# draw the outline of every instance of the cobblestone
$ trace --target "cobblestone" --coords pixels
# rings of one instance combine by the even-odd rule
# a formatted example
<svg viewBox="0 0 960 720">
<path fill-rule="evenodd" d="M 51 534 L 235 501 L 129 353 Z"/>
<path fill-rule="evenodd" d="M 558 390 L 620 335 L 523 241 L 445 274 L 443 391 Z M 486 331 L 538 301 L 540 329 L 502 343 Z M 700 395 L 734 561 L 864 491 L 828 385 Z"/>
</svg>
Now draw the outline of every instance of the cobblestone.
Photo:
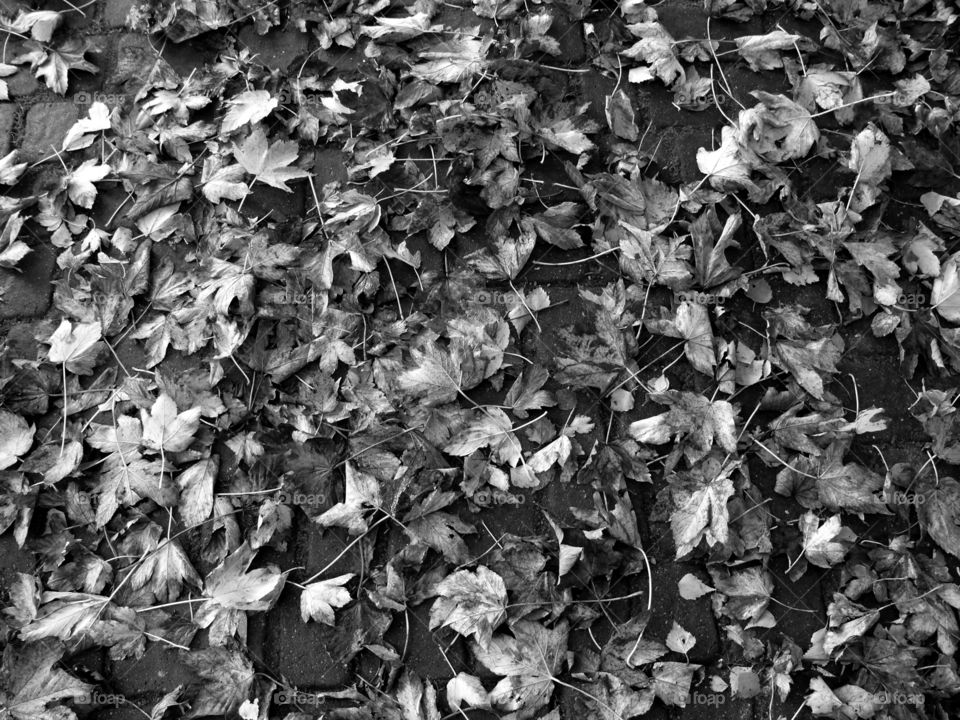
<svg viewBox="0 0 960 720">
<path fill-rule="evenodd" d="M 272 70 L 285 71 L 297 57 L 305 53 L 308 48 L 308 36 L 296 30 L 273 30 L 263 35 L 258 35 L 252 26 L 247 26 L 240 32 L 239 41 L 241 47 L 245 47 L 256 56 L 254 61 L 262 64 Z"/>
<path fill-rule="evenodd" d="M 127 15 L 134 4 L 134 0 L 107 0 L 102 11 L 102 20 L 105 25 L 112 28 L 121 27 L 125 27 Z"/>
<path fill-rule="evenodd" d="M 30 107 L 27 113 L 25 130 L 21 146 L 23 159 L 32 162 L 52 156 L 51 159 L 55 159 L 55 153 L 61 150 L 63 138 L 79 117 L 79 107 L 73 103 L 57 102 L 53 103 L 41 102 Z"/>
<path fill-rule="evenodd" d="M 50 305 L 51 289 L 50 283 L 53 275 L 55 264 L 55 256 L 49 245 L 43 245 L 27 241 L 34 250 L 19 262 L 17 270 L 0 269 L 0 320 L 14 318 L 37 317 L 43 315 Z"/>
<path fill-rule="evenodd" d="M 17 109 L 16 105 L 9 103 L 0 103 L 0 155 L 5 155 L 10 151 L 12 134 L 16 117 Z"/>
</svg>

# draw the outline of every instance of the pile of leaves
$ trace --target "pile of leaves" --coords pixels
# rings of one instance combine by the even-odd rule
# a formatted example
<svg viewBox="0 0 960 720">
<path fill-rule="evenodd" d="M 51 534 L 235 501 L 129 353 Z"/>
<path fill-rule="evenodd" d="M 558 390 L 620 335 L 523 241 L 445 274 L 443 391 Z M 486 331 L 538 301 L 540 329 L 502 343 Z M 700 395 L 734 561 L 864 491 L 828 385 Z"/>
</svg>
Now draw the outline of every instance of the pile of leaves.
<svg viewBox="0 0 960 720">
<path fill-rule="evenodd" d="M 175 689 L 143 713 L 153 718 L 220 716 L 301 720 L 307 709 L 274 705 L 275 690 L 297 690 L 247 650 L 248 618 L 297 595 L 303 621 L 334 627 L 337 664 L 368 669 L 348 686 L 320 694 L 329 720 L 434 720 L 481 708 L 507 718 L 558 720 L 563 693 L 603 720 L 627 720 L 660 707 L 684 708 L 694 693 L 727 693 L 792 717 L 939 719 L 956 715 L 960 534 L 958 390 L 923 388 L 909 412 L 930 438 L 925 457 L 878 468 L 861 458 L 888 422 L 879 409 L 841 400 L 838 375 L 850 328 L 896 340 L 905 377 L 960 372 L 960 161 L 956 8 L 942 0 L 705 0 L 704 14 L 726 26 L 775 16 L 781 24 L 764 34 L 673 38 L 650 5 L 555 2 L 296 2 L 286 17 L 274 2 L 142 2 L 131 13 L 132 26 L 179 43 L 216 30 L 223 44 L 215 60 L 182 77 L 160 54 L 136 73 L 137 87 L 124 105 L 92 104 L 52 154 L 60 169 L 40 173 L 12 152 L 0 161 L 0 266 L 13 273 L 42 245 L 56 249 L 54 312 L 34 325 L 35 355 L 0 348 L 0 529 L 35 560 L 33 572 L 12 575 L 1 624 L 0 718 L 66 720 L 91 711 L 110 681 L 68 672 L 67 659 L 88 648 L 106 648 L 115 663 L 140 658 L 150 642 L 174 648 L 199 682 Z M 56 11 L 25 11 L 0 19 L 16 48 L 0 76 L 25 66 L 62 96 L 79 72 L 97 72 Z M 696 151 L 697 182 L 668 182 L 636 91 L 666 86 L 681 113 L 720 112 L 716 146 Z M 420 606 L 428 608 L 430 630 L 465 642 L 473 667 L 440 686 L 407 668 L 407 647 L 384 637 Z M 777 628 L 772 563 L 786 556 L 790 579 L 827 570 L 831 585 L 824 624 L 803 647 Z M 724 638 L 726 663 L 690 663 L 697 637 L 676 622 L 665 637 L 645 635 L 655 593 L 679 594 L 682 603 L 709 595 Z M 306 525 L 350 538 L 343 551 L 315 575 L 269 561 Z M 318 48 L 273 71 L 236 40 L 250 23 L 261 34 L 281 25 L 311 34 Z M 546 522 L 547 534 L 491 533 L 478 511 L 492 495 L 519 498 Z M 570 298 L 528 279 L 551 262 L 608 273 Z M 700 566 L 669 589 L 651 583 L 652 523 L 664 522 L 667 558 Z M 736 95 L 723 72 L 732 62 L 759 73 L 782 73 L 792 90 Z M 807 285 L 836 305 L 838 322 L 781 297 Z M 317 184 L 317 148 L 343 156 L 346 179 Z M 583 99 L 587 82 L 611 78 L 601 117 Z M 560 486 L 587 501 L 551 512 L 540 501 Z M 587 67 L 565 67 L 570 32 L 587 51 Z M 353 548 L 361 549 L 355 573 L 328 572 Z M 768 507 L 774 500 L 797 508 L 797 521 L 779 520 Z M 304 211 L 280 216 L 285 193 L 305 199 Z M 631 617 L 619 622 L 607 606 L 630 600 Z M 569 324 L 565 304 L 577 307 L 583 322 Z M 834 179 L 824 190 L 808 164 Z"/>
</svg>

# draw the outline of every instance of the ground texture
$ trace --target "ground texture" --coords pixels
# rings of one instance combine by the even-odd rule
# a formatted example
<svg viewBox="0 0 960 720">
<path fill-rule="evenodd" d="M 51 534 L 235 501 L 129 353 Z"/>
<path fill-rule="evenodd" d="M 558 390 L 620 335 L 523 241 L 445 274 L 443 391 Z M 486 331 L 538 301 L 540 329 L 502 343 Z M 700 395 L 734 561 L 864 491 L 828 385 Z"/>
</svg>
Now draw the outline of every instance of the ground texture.
<svg viewBox="0 0 960 720">
<path fill-rule="evenodd" d="M 955 712 L 960 494 L 949 475 L 960 454 L 951 406 L 960 356 L 957 262 L 954 13 L 944 3 L 720 2 L 489 4 L 222 3 L 224 14 L 197 21 L 191 3 L 51 2 L 29 9 L 61 12 L 52 42 L 99 69 L 72 66 L 63 89 L 14 59 L 30 51 L 31 24 L 11 24 L 23 7 L 0 0 L 11 29 L 3 47 L 8 98 L 0 104 L 0 153 L 28 165 L 0 208 L 30 218 L 19 236 L 31 252 L 0 267 L 4 497 L 0 560 L 6 605 L 3 718 L 51 717 L 58 702 L 102 720 L 139 719 L 166 696 L 217 716 L 248 717 L 454 717 L 449 680 L 459 677 L 469 716 L 652 718 L 944 718 Z M 44 668 L 28 648 L 43 646 L 57 662 L 50 695 L 30 705 L 13 667 Z M 262 131 L 293 155 L 276 175 L 238 159 Z M 485 663 L 477 643 L 512 642 L 541 651 L 541 661 Z M 329 588 L 331 623 L 317 603 L 305 623 L 302 584 L 339 577 L 348 595 Z M 139 493 L 102 485 L 109 463 L 145 463 Z M 150 562 L 163 538 L 174 538 L 191 571 Z M 780 95 L 817 120 L 812 131 L 773 98 Z M 506 583 L 502 618 L 497 587 L 481 581 L 491 570 Z M 74 703 L 64 672 L 78 680 L 88 700 Z M 149 416 L 166 412 L 158 438 L 148 439 Z M 129 440 L 117 418 L 139 424 L 144 436 Z M 436 608 L 445 587 L 453 598 L 446 619 Z M 695 598 L 689 575 L 710 588 Z M 761 36 L 756 52 L 735 41 Z M 104 173 L 76 174 L 83 160 Z M 10 442 L 32 427 L 25 447 Z M 97 106 L 114 113 L 98 126 Z"/>
</svg>

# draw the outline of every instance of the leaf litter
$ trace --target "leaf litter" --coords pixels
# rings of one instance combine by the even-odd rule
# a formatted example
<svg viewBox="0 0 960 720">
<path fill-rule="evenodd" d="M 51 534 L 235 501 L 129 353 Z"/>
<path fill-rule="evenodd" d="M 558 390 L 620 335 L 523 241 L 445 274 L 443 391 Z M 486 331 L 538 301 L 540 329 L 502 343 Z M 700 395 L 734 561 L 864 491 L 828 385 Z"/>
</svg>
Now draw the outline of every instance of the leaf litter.
<svg viewBox="0 0 960 720">
<path fill-rule="evenodd" d="M 0 715 L 18 720 L 75 718 L 110 678 L 81 676 L 68 662 L 80 647 L 105 647 L 114 663 L 142 657 L 151 644 L 173 648 L 196 679 L 141 709 L 149 717 L 307 717 L 274 704 L 274 690 L 297 691 L 248 648 L 247 618 L 295 594 L 302 621 L 328 626 L 337 664 L 378 668 L 323 694 L 330 720 L 432 720 L 473 707 L 511 718 L 559 718 L 580 702 L 591 717 L 622 720 L 709 697 L 760 698 L 769 718 L 950 718 L 956 703 L 960 536 L 960 434 L 955 389 L 921 388 L 908 412 L 929 439 L 923 457 L 879 467 L 862 453 L 890 424 L 877 407 L 851 407 L 837 395 L 852 325 L 896 345 L 904 375 L 936 379 L 960 372 L 960 196 L 955 163 L 956 11 L 944 2 L 776 3 L 806 22 L 734 39 L 676 37 L 651 5 L 630 1 L 607 6 L 473 2 L 472 22 L 453 27 L 437 2 L 294 4 L 286 21 L 328 51 L 358 52 L 365 62 L 341 71 L 312 54 L 272 75 L 247 51 L 226 51 L 185 78 L 161 60 L 122 107 L 95 101 L 62 141 L 60 178 L 27 192 L 34 171 L 13 151 L 0 160 L 0 269 L 19 273 L 45 235 L 58 255 L 53 314 L 34 325 L 34 359 L 0 346 L 0 529 L 37 561 L 5 586 Z M 83 73 L 98 73 L 87 39 L 72 37 L 66 13 L 42 10 L 0 16 L 0 28 L 17 41 L 0 78 L 25 68 L 62 97 Z M 696 151 L 697 182 L 668 181 L 648 143 L 637 87 L 672 92 L 678 113 L 718 110 L 716 143 Z M 276 3 L 136 3 L 130 25 L 177 43 L 214 30 L 231 40 L 246 23 L 262 35 L 282 22 Z M 458 639 L 473 662 L 445 685 L 418 675 L 406 658 L 410 610 L 422 604 L 437 645 Z M 823 571 L 831 578 L 821 628 L 800 639 L 779 621 L 791 601 L 773 581 L 778 571 L 796 582 Z M 723 634 L 723 657 L 700 657 L 706 642 L 674 615 L 660 637 L 648 630 L 655 595 L 711 606 Z M 348 537 L 345 551 L 315 575 L 271 562 L 304 523 Z M 536 263 L 613 267 L 617 278 L 581 288 L 571 300 L 530 280 Z M 792 91 L 733 96 L 719 57 L 747 72 L 781 72 Z M 492 533 L 484 519 L 492 501 L 500 514 L 521 503 L 544 520 L 544 533 Z M 318 184 L 313 151 L 322 144 L 342 148 L 348 182 Z M 712 21 L 763 19 L 766 3 L 707 2 Z M 836 306 L 838 323 L 776 294 L 809 286 Z M 574 101 L 582 72 L 612 79 L 600 110 Z M 560 26 L 583 32 L 591 67 L 566 67 Z M 546 487 L 587 490 L 584 504 L 547 509 Z M 655 561 L 696 566 L 670 588 L 653 582 Z M 837 181 L 814 195 L 806 164 L 833 163 Z M 303 216 L 285 218 L 260 197 L 306 197 Z M 550 321 L 567 304 L 583 308 L 584 323 Z M 332 569 L 355 546 L 364 558 L 350 573 Z M 396 619 L 408 624 L 402 645 L 386 639 Z M 129 200 L 103 213 L 114 184 Z M 786 502 L 797 519 L 784 522 L 775 513 Z M 652 508 L 637 493 L 654 488 Z M 563 181 L 542 174 L 551 162 Z"/>
</svg>

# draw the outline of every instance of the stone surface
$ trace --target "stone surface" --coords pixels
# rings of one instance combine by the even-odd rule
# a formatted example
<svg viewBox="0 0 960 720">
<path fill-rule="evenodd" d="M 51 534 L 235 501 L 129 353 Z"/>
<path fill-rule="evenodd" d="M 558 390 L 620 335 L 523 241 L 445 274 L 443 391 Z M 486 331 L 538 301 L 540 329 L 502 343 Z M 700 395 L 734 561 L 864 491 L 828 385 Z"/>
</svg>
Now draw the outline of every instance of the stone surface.
<svg viewBox="0 0 960 720">
<path fill-rule="evenodd" d="M 0 587 L 7 588 L 18 572 L 31 572 L 34 566 L 30 553 L 20 550 L 11 534 L 0 536 Z"/>
<path fill-rule="evenodd" d="M 55 151 L 59 152 L 62 146 L 63 138 L 79 117 L 79 108 L 76 104 L 61 102 L 41 102 L 31 106 L 27 112 L 25 128 L 21 148 L 23 160 L 33 162 L 49 157 L 56 159 Z"/>
<path fill-rule="evenodd" d="M 255 183 L 250 194 L 246 197 L 240 212 L 246 215 L 262 218 L 269 214 L 270 220 L 280 221 L 303 216 L 304 206 L 304 181 L 295 181 L 289 185 L 291 192 L 287 192 L 261 183 Z"/>
<path fill-rule="evenodd" d="M 10 97 L 15 98 L 25 97 L 35 92 L 41 87 L 41 83 L 30 70 L 29 65 L 25 65 L 12 75 L 3 79 L 7 84 L 8 93 Z"/>
<path fill-rule="evenodd" d="M 693 600 L 684 600 L 679 596 L 678 583 L 683 576 L 691 572 L 697 575 L 703 581 L 709 583 L 709 577 L 698 571 L 697 566 L 667 561 L 652 565 L 653 601 L 652 616 L 644 636 L 663 642 L 675 622 L 696 637 L 696 644 L 688 653 L 689 661 L 704 664 L 716 659 L 720 653 L 720 644 L 709 595 Z M 682 656 L 677 656 L 674 660 L 683 660 Z M 646 577 L 642 582 L 646 585 Z"/>
<path fill-rule="evenodd" d="M 2 330 L 11 352 L 11 357 L 15 359 L 26 359 L 31 360 L 36 359 L 37 353 L 39 348 L 39 344 L 33 336 L 34 332 L 34 328 L 32 323 L 16 323 Z"/>
<path fill-rule="evenodd" d="M 125 27 L 127 15 L 134 4 L 134 0 L 106 0 L 102 12 L 102 21 L 108 28 Z"/>
<path fill-rule="evenodd" d="M 304 623 L 300 615 L 299 602 L 299 591 L 290 588 L 284 590 L 279 602 L 268 618 L 268 634 L 271 640 L 267 645 L 265 658 L 268 665 L 277 676 L 300 689 L 333 688 L 349 682 L 353 676 L 348 663 L 332 655 L 330 649 L 337 631 L 333 628 L 316 622 Z"/>
<path fill-rule="evenodd" d="M 297 57 L 306 53 L 308 46 L 308 35 L 300 32 L 295 29 L 283 30 L 274 29 L 263 35 L 258 35 L 253 27 L 248 25 L 239 33 L 239 43 L 241 48 L 247 48 L 251 54 L 255 55 L 254 62 L 261 64 L 272 70 L 285 71 Z"/>
<path fill-rule="evenodd" d="M 0 103 L 0 156 L 4 156 L 10 151 L 17 112 L 17 106 L 11 103 Z"/>
<path fill-rule="evenodd" d="M 334 576 L 352 572 L 356 573 L 361 569 L 365 552 L 369 557 L 369 543 L 365 541 L 357 543 L 344 552 L 345 548 L 355 539 L 347 534 L 346 530 L 339 528 L 322 529 L 316 524 L 304 521 L 298 542 L 300 549 L 300 561 L 304 567 L 304 576 L 309 577 L 326 568 L 323 576 Z"/>
<path fill-rule="evenodd" d="M 314 158 L 314 176 L 313 181 L 318 193 L 325 184 L 332 182 L 347 183 L 348 175 L 346 167 L 346 155 L 334 146 L 330 145 L 315 151 Z"/>
<path fill-rule="evenodd" d="M 25 241 L 34 249 L 18 263 L 18 270 L 0 269 L 0 319 L 34 317 L 42 315 L 49 308 L 52 289 L 50 285 L 55 266 L 55 255 L 50 245 L 31 241 L 28 237 Z"/>
<path fill-rule="evenodd" d="M 408 610 L 409 626 L 407 625 L 403 614 L 398 614 L 385 638 L 398 652 L 403 653 L 406 667 L 420 676 L 438 680 L 446 680 L 461 672 L 470 672 L 465 642 L 456 634 L 448 630 L 439 630 L 431 631 L 429 627 L 429 613 L 433 602 L 426 602 Z"/>
<path fill-rule="evenodd" d="M 145 654 L 138 660 L 132 658 L 111 662 L 112 670 L 109 677 L 111 685 L 105 692 L 119 693 L 130 698 L 166 693 L 181 684 L 186 685 L 195 679 L 194 675 L 180 659 L 179 651 L 159 643 L 148 643 Z"/>
<path fill-rule="evenodd" d="M 679 126 L 659 129 L 655 132 L 648 133 L 642 140 L 640 147 L 643 151 L 650 154 L 657 165 L 664 168 L 664 172 L 659 176 L 664 182 L 696 182 L 704 177 L 695 163 L 697 150 L 701 147 L 711 150 L 720 143 L 719 133 L 714 133 L 712 127 L 699 127 Z"/>
</svg>

